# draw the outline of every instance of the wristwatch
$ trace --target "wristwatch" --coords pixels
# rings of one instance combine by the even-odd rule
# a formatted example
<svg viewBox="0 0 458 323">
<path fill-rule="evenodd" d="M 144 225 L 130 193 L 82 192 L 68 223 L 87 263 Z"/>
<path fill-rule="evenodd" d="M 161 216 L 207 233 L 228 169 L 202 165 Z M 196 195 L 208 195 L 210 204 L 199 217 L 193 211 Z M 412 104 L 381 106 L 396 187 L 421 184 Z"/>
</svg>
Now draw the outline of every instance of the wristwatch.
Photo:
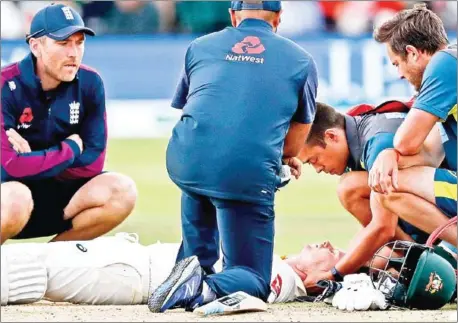
<svg viewBox="0 0 458 323">
<path fill-rule="evenodd" d="M 339 282 L 343 281 L 343 276 L 334 266 L 331 270 L 331 274 L 333 275 L 334 279 L 337 282 Z"/>
</svg>

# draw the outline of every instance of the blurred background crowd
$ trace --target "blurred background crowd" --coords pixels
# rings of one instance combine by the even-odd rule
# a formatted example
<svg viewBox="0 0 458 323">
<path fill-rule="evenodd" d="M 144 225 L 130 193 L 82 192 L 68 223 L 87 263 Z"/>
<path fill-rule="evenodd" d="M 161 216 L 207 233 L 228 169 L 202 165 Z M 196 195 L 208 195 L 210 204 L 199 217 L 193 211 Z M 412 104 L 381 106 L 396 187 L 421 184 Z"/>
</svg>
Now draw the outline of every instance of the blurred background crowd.
<svg viewBox="0 0 458 323">
<path fill-rule="evenodd" d="M 99 34 L 126 34 L 179 33 L 207 33 L 222 29 L 230 24 L 228 12 L 229 1 L 147 1 L 131 0 L 97 1 L 77 0 L 75 1 L 53 1 L 57 3 L 64 3 L 78 10 L 88 26 L 92 28 Z M 417 1 L 284 1 L 283 6 L 284 10 L 282 23 L 278 32 L 289 37 L 295 37 L 310 32 L 320 32 L 335 31 L 345 35 L 352 36 L 370 32 L 374 24 L 389 17 L 401 9 L 412 7 Z M 49 1 L 1 1 L 1 39 L 22 38 L 28 30 L 32 17 L 38 10 L 47 5 Z M 456 14 L 457 10 L 457 1 L 431 1 L 427 5 L 440 16 L 448 29 L 456 30 L 457 26 Z"/>
</svg>

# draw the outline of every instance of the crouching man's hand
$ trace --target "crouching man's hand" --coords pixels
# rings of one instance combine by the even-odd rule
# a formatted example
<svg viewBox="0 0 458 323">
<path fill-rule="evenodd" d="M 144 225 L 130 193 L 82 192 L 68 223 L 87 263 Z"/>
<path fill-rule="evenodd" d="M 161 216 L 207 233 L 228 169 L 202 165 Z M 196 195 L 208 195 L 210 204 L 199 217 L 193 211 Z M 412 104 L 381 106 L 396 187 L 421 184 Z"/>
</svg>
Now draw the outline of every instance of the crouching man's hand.
<svg viewBox="0 0 458 323">
<path fill-rule="evenodd" d="M 291 175 L 295 177 L 297 179 L 301 176 L 302 164 L 301 160 L 295 157 L 291 157 L 293 158 L 284 158 L 283 161 L 284 164 L 290 167 Z"/>
</svg>

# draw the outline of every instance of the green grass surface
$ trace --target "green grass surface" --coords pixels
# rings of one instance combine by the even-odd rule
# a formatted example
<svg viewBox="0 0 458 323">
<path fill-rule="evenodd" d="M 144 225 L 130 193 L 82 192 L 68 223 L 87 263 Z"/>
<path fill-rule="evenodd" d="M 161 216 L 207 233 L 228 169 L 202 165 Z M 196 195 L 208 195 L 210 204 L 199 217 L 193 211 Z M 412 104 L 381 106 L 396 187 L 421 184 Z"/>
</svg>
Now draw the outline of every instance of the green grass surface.
<svg viewBox="0 0 458 323">
<path fill-rule="evenodd" d="M 106 169 L 123 173 L 133 178 L 137 185 L 139 196 L 135 210 L 124 223 L 109 234 L 120 231 L 135 232 L 139 234 L 141 242 L 145 244 L 152 243 L 158 240 L 165 242 L 178 242 L 181 236 L 180 221 L 180 191 L 171 181 L 167 174 L 165 166 L 165 152 L 167 144 L 167 139 L 120 140 L 112 139 L 109 143 Z M 276 198 L 276 240 L 275 253 L 288 254 L 298 252 L 304 244 L 329 240 L 337 246 L 345 249 L 352 235 L 358 230 L 358 224 L 340 205 L 335 192 L 338 178 L 322 174 L 318 175 L 311 167 L 305 166 L 303 176 L 298 181 L 294 180 L 287 186 L 278 192 Z M 31 241 L 46 241 L 50 239 L 44 238 Z"/>
</svg>

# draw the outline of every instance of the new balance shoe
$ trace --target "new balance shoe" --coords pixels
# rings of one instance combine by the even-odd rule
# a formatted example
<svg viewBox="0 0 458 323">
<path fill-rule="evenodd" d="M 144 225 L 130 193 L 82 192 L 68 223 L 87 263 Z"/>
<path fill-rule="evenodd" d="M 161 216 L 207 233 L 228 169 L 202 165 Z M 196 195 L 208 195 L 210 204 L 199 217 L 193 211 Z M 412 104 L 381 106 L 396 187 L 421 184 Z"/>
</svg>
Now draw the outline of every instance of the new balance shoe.
<svg viewBox="0 0 458 323">
<path fill-rule="evenodd" d="M 203 278 L 203 271 L 198 260 L 197 256 L 192 256 L 184 259 L 177 263 L 172 270 L 169 276 L 151 295 L 148 300 L 148 306 L 151 312 L 157 313 L 160 312 L 164 312 L 169 309 L 178 308 L 184 308 L 187 310 L 192 310 L 200 305 L 203 300 L 202 294 Z"/>
</svg>

